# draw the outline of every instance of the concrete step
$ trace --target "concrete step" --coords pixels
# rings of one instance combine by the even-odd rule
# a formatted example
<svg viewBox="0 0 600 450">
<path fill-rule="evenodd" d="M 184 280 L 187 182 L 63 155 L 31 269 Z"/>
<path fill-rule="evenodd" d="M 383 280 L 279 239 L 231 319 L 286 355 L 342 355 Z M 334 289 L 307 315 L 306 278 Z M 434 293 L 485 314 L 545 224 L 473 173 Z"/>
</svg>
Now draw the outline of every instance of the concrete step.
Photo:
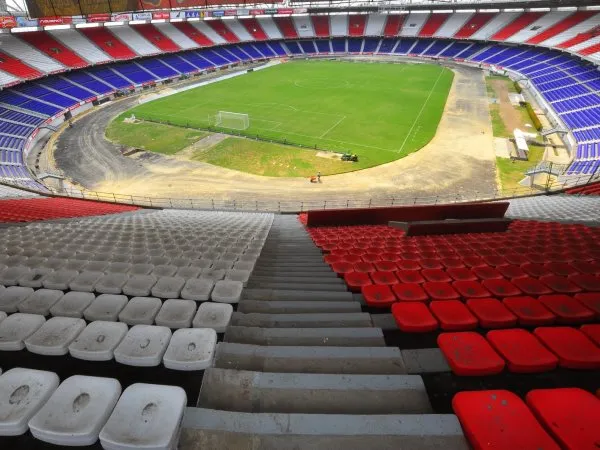
<svg viewBox="0 0 600 450">
<path fill-rule="evenodd" d="M 238 305 L 237 311 L 243 313 L 289 314 L 296 313 L 340 313 L 361 312 L 361 304 L 358 302 L 338 302 L 316 301 L 271 301 L 243 300 Z"/>
<path fill-rule="evenodd" d="M 259 262 L 255 266 L 256 269 L 273 270 L 300 270 L 308 272 L 327 272 L 332 273 L 331 268 L 325 263 L 288 263 L 280 262 L 282 263 L 272 262 Z"/>
<path fill-rule="evenodd" d="M 352 347 L 386 347 L 382 329 L 365 327 L 357 328 L 269 328 L 234 326 L 229 325 L 224 336 L 224 342 L 228 342 L 269 346 L 299 346 Z"/>
<path fill-rule="evenodd" d="M 179 447 L 185 450 L 228 449 L 297 450 L 301 449 L 320 450 L 354 450 L 359 449 L 382 450 L 429 450 L 433 449 L 456 450 L 469 450 L 468 445 L 457 417 L 453 415 L 366 415 L 250 413 L 223 411 L 201 408 L 187 408 L 184 418 Z"/>
<path fill-rule="evenodd" d="M 252 273 L 252 276 L 284 277 L 290 276 L 299 277 L 304 277 L 302 278 L 311 277 L 317 279 L 326 278 L 324 279 L 335 278 L 342 279 L 333 272 L 331 271 L 320 271 L 316 272 L 312 271 L 296 270 L 261 269 L 259 268 L 255 268 Z"/>
<path fill-rule="evenodd" d="M 407 374 L 400 350 L 395 347 L 317 347 L 301 346 L 293 347 L 271 346 L 271 347 L 223 342 L 218 344 L 214 364 L 216 368 L 265 372 L 295 373 L 362 374 Z"/>
<path fill-rule="evenodd" d="M 348 290 L 345 284 L 340 284 L 322 283 L 315 279 L 312 283 L 306 282 L 287 283 L 285 282 L 255 282 L 251 279 L 246 287 L 251 288 L 270 289 L 277 290 L 294 290 L 303 291 L 307 290 L 312 291 L 322 291 L 345 292 Z"/>
<path fill-rule="evenodd" d="M 311 276 L 304 277 L 294 276 L 258 276 L 252 275 L 249 282 L 256 283 L 289 283 L 291 284 L 304 283 L 308 281 L 314 281 Z M 332 276 L 326 278 L 322 277 L 318 279 L 318 284 L 330 284 L 346 286 L 344 280 L 332 274 Z"/>
<path fill-rule="evenodd" d="M 373 327 L 370 314 L 361 312 L 353 313 L 324 313 L 282 314 L 245 313 L 235 312 L 232 315 L 230 325 L 252 327 L 275 328 L 332 328 L 351 327 L 355 328 L 362 327 Z"/>
<path fill-rule="evenodd" d="M 248 288 L 243 290 L 243 299 L 273 301 L 355 301 L 351 292 L 319 291 L 312 291 L 308 290 L 300 291 L 277 289 L 252 289 Z"/>
<path fill-rule="evenodd" d="M 351 327 L 355 328 L 362 327 L 373 327 L 370 314 L 361 312 L 353 313 L 323 313 L 279 314 L 247 313 L 235 312 L 232 315 L 230 324 L 236 326 L 272 328 L 332 328 Z"/>
<path fill-rule="evenodd" d="M 198 402 L 198 406 L 205 408 L 256 413 L 267 412 L 282 413 L 329 414 L 425 414 L 432 413 L 432 408 L 422 378 L 417 375 L 373 375 L 282 373 L 272 373 L 214 368 L 209 368 L 204 373 Z"/>
</svg>

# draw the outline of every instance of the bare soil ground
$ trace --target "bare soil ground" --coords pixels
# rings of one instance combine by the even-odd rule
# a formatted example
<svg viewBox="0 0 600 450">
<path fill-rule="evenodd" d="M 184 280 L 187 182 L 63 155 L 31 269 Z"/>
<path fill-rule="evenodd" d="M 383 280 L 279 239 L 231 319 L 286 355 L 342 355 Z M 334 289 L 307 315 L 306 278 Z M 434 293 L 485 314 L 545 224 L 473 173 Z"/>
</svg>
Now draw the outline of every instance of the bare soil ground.
<svg viewBox="0 0 600 450">
<path fill-rule="evenodd" d="M 453 65 L 455 77 L 437 133 L 431 142 L 420 150 L 400 160 L 362 171 L 324 177 L 322 184 L 310 184 L 306 178 L 274 178 L 252 175 L 197 162 L 155 154 L 141 154 L 133 158 L 123 156 L 118 146 L 104 139 L 104 129 L 115 116 L 133 106 L 135 98 L 117 102 L 79 120 L 74 128 L 65 130 L 57 141 L 54 157 L 58 168 L 70 179 L 82 187 L 99 192 L 180 198 L 209 198 L 224 200 L 298 200 L 378 198 L 444 195 L 459 193 L 494 193 L 496 188 L 495 177 L 496 173 L 493 137 L 483 72 L 477 69 Z"/>
<path fill-rule="evenodd" d="M 508 95 L 509 91 L 507 82 L 505 80 L 491 79 L 489 82 L 495 91 L 499 102 L 498 104 L 501 116 L 505 124 L 508 131 L 512 133 L 515 128 L 523 128 L 523 122 L 521 114 L 511 103 Z"/>
</svg>

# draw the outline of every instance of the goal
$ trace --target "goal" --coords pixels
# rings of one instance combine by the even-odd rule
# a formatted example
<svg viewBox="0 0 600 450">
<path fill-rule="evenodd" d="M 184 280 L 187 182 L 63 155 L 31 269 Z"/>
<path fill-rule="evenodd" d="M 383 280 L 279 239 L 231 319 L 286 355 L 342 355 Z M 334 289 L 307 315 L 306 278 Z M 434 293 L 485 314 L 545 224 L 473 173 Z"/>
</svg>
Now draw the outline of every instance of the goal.
<svg viewBox="0 0 600 450">
<path fill-rule="evenodd" d="M 249 118 L 249 114 L 231 112 L 225 111 L 219 111 L 215 117 L 215 123 L 214 123 L 216 127 L 227 128 L 239 130 L 246 130 L 250 126 Z"/>
</svg>

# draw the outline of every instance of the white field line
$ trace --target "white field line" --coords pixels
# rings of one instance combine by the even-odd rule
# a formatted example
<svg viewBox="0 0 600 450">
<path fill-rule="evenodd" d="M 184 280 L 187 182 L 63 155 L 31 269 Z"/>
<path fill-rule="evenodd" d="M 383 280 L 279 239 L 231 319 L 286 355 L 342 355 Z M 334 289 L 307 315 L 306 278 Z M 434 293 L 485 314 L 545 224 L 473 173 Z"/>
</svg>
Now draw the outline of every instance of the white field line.
<svg viewBox="0 0 600 450">
<path fill-rule="evenodd" d="M 420 110 L 404 140 L 399 150 L 396 152 L 401 153 L 406 143 L 414 128 L 418 122 L 426 106 L 434 91 L 436 86 L 438 83 L 441 76 L 444 71 L 443 67 L 438 76 L 427 97 Z"/>
<path fill-rule="evenodd" d="M 319 136 L 319 138 L 323 138 L 325 136 L 336 127 L 344 120 L 345 120 L 347 116 L 343 116 L 328 129 L 323 133 Z"/>
</svg>

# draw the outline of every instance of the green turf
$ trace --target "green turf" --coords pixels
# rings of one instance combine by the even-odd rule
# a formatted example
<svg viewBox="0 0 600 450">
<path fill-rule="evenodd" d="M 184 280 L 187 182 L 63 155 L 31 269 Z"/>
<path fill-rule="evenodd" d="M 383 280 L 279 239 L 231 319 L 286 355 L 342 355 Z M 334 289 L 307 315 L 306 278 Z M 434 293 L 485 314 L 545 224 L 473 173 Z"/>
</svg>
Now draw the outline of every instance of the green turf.
<svg viewBox="0 0 600 450">
<path fill-rule="evenodd" d="M 513 160 L 506 158 L 497 157 L 496 159 L 502 190 L 507 193 L 515 189 L 522 188 L 522 186 L 518 183 L 525 178 L 525 174 L 527 170 L 537 165 L 542 160 L 545 148 L 543 146 L 531 145 L 529 147 L 529 160 L 527 161 Z"/>
<path fill-rule="evenodd" d="M 134 123 L 126 123 L 122 121 L 127 117 L 130 117 L 131 113 L 124 113 L 115 119 L 106 130 L 106 137 L 110 140 L 119 144 L 165 154 L 173 154 L 190 145 L 208 134 L 207 132 L 183 128 L 148 122 Z"/>
<path fill-rule="evenodd" d="M 192 159 L 209 163 L 215 165 L 258 175 L 277 177 L 308 177 L 320 171 L 323 176 L 357 170 L 364 168 L 363 163 L 343 162 L 339 160 L 319 157 L 316 151 L 262 141 L 256 141 L 245 138 L 231 137 L 206 150 L 200 150 L 195 152 Z"/>
<path fill-rule="evenodd" d="M 333 61 L 297 61 L 284 64 L 183 92 L 138 106 L 131 111 L 139 118 L 161 122 L 170 122 L 177 125 L 204 128 L 213 123 L 217 111 L 227 111 L 250 114 L 250 127 L 244 133 L 315 148 L 358 153 L 363 167 L 369 167 L 398 159 L 424 146 L 435 134 L 453 79 L 453 72 L 437 65 L 423 64 L 398 64 L 356 63 Z"/>
</svg>

